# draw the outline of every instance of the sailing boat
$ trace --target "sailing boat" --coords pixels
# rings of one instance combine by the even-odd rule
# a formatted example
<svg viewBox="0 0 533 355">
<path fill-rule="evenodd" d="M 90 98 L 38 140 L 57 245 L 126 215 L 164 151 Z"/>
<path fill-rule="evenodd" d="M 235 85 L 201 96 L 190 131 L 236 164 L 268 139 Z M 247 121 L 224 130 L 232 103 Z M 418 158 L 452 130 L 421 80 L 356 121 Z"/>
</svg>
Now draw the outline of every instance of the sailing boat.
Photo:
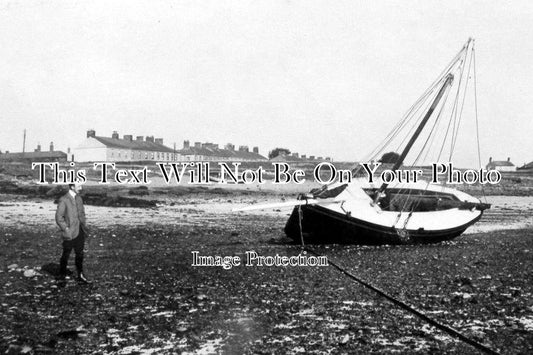
<svg viewBox="0 0 533 355">
<path fill-rule="evenodd" d="M 285 227 L 287 236 L 300 243 L 394 244 L 439 242 L 457 237 L 478 220 L 490 205 L 465 193 L 441 184 L 433 184 L 423 181 L 390 183 L 381 181 L 369 183 L 369 179 L 359 178 L 359 170 L 354 170 L 353 175 L 354 179 L 348 183 L 334 183 L 300 196 Z M 448 161 L 451 161 L 457 140 L 468 84 L 473 76 L 475 92 L 475 64 L 474 41 L 470 39 L 431 85 L 407 112 L 370 158 L 377 157 L 395 142 L 399 141 L 397 156 L 390 170 L 395 171 L 401 167 L 408 155 L 413 153 L 415 147 L 420 148 L 414 159 L 415 164 L 431 150 L 438 152 L 437 159 L 442 159 L 445 147 L 449 147 Z M 442 126 L 443 117 L 449 117 L 447 126 Z M 443 133 L 441 138 L 435 138 L 439 132 Z M 476 100 L 476 120 L 477 124 L 477 104 Z M 408 133 L 404 138 L 402 132 Z"/>
</svg>

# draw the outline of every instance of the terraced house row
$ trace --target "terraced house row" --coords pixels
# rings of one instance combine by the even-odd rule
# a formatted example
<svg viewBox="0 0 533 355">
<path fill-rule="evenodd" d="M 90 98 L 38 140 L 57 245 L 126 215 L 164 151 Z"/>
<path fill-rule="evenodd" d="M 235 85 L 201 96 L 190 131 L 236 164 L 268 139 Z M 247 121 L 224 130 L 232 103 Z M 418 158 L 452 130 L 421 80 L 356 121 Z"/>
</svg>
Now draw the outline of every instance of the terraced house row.
<svg viewBox="0 0 533 355">
<path fill-rule="evenodd" d="M 254 147 L 251 152 L 247 146 L 240 146 L 236 150 L 234 145 L 230 143 L 226 144 L 223 148 L 219 148 L 219 144 L 195 142 L 192 146 L 188 140 L 184 141 L 183 147 L 178 150 L 168 147 L 163 144 L 163 139 L 150 136 L 140 136 L 124 135 L 121 139 L 116 131 L 109 137 L 97 136 L 95 130 L 88 130 L 86 139 L 79 145 L 73 149 L 73 154 L 72 159 L 79 162 L 104 161 L 124 162 L 129 161 L 239 161 L 260 161 L 268 159 L 259 154 L 258 147 Z"/>
</svg>

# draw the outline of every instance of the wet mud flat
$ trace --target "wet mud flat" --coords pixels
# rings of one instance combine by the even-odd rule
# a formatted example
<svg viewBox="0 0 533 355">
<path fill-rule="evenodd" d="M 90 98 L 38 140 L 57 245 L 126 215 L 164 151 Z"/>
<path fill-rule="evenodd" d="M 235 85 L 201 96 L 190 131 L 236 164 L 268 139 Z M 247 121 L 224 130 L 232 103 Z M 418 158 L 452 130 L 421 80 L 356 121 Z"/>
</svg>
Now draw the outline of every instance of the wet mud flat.
<svg viewBox="0 0 533 355">
<path fill-rule="evenodd" d="M 87 243 L 86 270 L 95 284 L 81 287 L 71 280 L 61 289 L 44 266 L 57 262 L 60 251 L 59 235 L 52 218 L 55 207 L 50 201 L 2 201 L 1 214 L 10 218 L 0 224 L 0 354 L 9 348 L 36 353 L 84 354 L 195 353 L 259 354 L 282 353 L 478 353 L 474 348 L 445 334 L 349 279 L 331 266 L 235 266 L 231 268 L 192 266 L 192 252 L 197 251 L 200 255 L 245 257 L 249 250 L 263 256 L 295 256 L 301 253 L 300 246 L 289 243 L 282 231 L 288 211 L 267 211 L 263 213 L 235 214 L 227 208 L 233 205 L 252 203 L 257 197 L 250 196 L 236 199 L 213 196 L 207 198 L 191 197 L 151 209 L 136 209 L 87 206 L 88 218 L 93 217 L 91 235 Z M 533 352 L 533 228 L 528 221 L 532 214 L 513 204 L 495 210 L 479 223 L 481 232 L 475 230 L 450 242 L 430 245 L 404 246 L 308 246 L 358 276 L 443 323 L 504 354 Z M 516 226 L 506 220 L 520 223 L 521 229 L 497 229 Z"/>
</svg>

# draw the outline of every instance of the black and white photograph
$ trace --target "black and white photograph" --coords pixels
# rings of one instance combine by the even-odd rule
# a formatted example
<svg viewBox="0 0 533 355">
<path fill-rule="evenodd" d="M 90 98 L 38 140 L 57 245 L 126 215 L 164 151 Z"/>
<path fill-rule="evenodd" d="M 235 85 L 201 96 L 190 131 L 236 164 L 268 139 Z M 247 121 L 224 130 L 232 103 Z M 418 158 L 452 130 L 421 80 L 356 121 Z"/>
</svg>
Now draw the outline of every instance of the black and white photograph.
<svg viewBox="0 0 533 355">
<path fill-rule="evenodd" d="M 0 354 L 199 354 L 533 354 L 533 139 L 533 3 L 526 1 L 451 1 L 155 0 L 108 1 L 0 0 Z"/>
</svg>

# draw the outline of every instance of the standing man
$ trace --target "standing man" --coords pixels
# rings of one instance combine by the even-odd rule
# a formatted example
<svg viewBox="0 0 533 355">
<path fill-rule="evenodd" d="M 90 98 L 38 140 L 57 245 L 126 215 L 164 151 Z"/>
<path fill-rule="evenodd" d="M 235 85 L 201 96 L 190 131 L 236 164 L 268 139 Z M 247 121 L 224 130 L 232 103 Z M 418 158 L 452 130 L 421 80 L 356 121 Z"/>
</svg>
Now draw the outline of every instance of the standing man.
<svg viewBox="0 0 533 355">
<path fill-rule="evenodd" d="M 62 255 L 60 261 L 60 269 L 59 280 L 65 282 L 69 257 L 73 248 L 75 252 L 75 261 L 78 277 L 77 279 L 79 283 L 88 284 L 92 283 L 85 277 L 83 270 L 83 253 L 85 238 L 87 235 L 87 231 L 85 213 L 82 199 L 79 193 L 82 189 L 81 184 L 69 184 L 69 190 L 65 195 L 60 198 L 55 217 L 56 221 L 62 232 L 63 241 L 62 245 L 63 249 Z"/>
</svg>

